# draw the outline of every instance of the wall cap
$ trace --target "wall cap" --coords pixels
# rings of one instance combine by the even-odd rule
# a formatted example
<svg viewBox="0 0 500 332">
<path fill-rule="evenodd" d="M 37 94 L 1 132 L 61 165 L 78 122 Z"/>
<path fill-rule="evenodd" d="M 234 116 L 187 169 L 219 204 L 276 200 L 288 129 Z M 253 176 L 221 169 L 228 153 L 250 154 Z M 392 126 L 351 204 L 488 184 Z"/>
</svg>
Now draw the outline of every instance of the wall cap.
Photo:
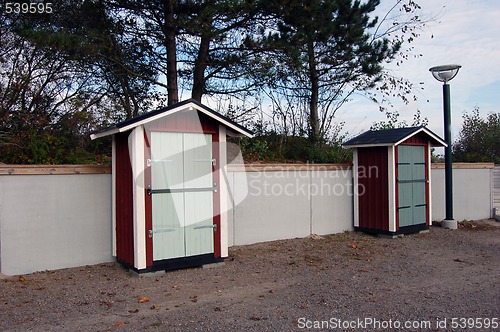
<svg viewBox="0 0 500 332">
<path fill-rule="evenodd" d="M 58 175 L 81 174 L 111 174 L 111 165 L 18 165 L 0 164 L 0 175 Z"/>
<path fill-rule="evenodd" d="M 453 163 L 453 169 L 492 169 L 496 166 L 495 165 L 494 163 L 469 163 L 455 162 L 457 163 Z M 432 169 L 443 169 L 445 168 L 445 164 L 443 163 L 432 163 L 431 166 Z"/>
</svg>

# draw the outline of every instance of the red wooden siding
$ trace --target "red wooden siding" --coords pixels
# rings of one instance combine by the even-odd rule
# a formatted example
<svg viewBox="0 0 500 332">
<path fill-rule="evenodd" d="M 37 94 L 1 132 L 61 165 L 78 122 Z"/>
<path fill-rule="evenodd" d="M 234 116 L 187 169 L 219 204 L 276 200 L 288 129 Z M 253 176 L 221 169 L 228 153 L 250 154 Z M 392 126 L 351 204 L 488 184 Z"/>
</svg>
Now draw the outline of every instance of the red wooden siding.
<svg viewBox="0 0 500 332">
<path fill-rule="evenodd" d="M 166 116 L 145 125 L 148 132 L 155 131 L 184 132 L 218 133 L 218 122 L 200 112 L 188 111 L 181 111 L 174 114 Z"/>
<path fill-rule="evenodd" d="M 388 157 L 387 153 L 388 147 L 381 147 L 357 148 L 358 158 L 358 175 L 358 181 L 360 193 L 359 200 L 359 228 L 389 231 L 389 206 L 388 183 Z"/>
<path fill-rule="evenodd" d="M 425 173 L 426 179 L 427 181 L 425 186 L 426 204 L 426 224 L 430 226 L 430 203 L 429 198 L 430 190 L 430 186 L 429 171 L 430 167 L 429 152 L 430 146 L 427 142 L 425 149 Z"/>
<path fill-rule="evenodd" d="M 419 133 L 407 139 L 401 143 L 399 144 L 402 145 L 427 145 L 428 143 L 428 137 L 426 134 L 422 133 Z"/>
<path fill-rule="evenodd" d="M 398 211 L 399 203 L 399 187 L 397 179 L 399 178 L 398 166 L 399 158 L 398 150 L 398 146 L 394 146 L 394 152 L 395 172 L 394 177 L 396 180 L 394 184 L 395 186 L 395 204 L 394 208 L 396 209 L 396 221 L 395 219 L 396 225 L 396 232 L 399 231 L 399 209 Z M 408 142 L 408 140 L 407 140 L 403 142 Z"/>
<path fill-rule="evenodd" d="M 128 143 L 129 132 L 125 133 L 120 133 L 115 135 L 116 169 L 115 180 L 116 178 L 116 191 L 115 195 L 116 203 L 116 239 L 117 259 L 124 263 L 134 266 L 134 241 L 133 237 L 134 233 L 133 224 L 133 179 L 132 168 L 129 154 Z"/>
</svg>

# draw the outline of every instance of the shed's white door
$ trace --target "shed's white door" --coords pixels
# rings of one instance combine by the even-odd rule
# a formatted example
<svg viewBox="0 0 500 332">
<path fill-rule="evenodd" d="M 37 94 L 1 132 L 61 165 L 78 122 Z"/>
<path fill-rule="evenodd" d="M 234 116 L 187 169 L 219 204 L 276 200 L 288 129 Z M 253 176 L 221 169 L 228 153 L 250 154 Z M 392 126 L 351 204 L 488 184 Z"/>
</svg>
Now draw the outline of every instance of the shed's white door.
<svg viewBox="0 0 500 332">
<path fill-rule="evenodd" d="M 188 133 L 151 132 L 151 185 L 150 192 L 152 196 L 152 229 L 150 233 L 153 238 L 153 260 L 159 260 L 204 254 L 213 253 L 213 194 L 214 186 L 212 178 L 212 135 Z"/>
<path fill-rule="evenodd" d="M 398 148 L 398 195 L 399 227 L 411 226 L 426 223 L 427 215 L 426 192 L 426 187 L 427 179 L 426 175 L 425 146 L 412 146 L 400 145 Z"/>
</svg>

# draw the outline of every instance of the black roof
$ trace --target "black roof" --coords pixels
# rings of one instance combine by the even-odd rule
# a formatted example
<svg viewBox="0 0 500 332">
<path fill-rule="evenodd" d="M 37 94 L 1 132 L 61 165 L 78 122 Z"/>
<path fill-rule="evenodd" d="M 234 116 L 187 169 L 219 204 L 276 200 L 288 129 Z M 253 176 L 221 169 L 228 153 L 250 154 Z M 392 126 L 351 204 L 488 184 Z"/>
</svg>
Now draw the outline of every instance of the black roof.
<svg viewBox="0 0 500 332">
<path fill-rule="evenodd" d="M 360 146 L 381 145 L 379 146 L 397 144 L 406 139 L 420 132 L 426 133 L 432 141 L 432 145 L 445 146 L 446 144 L 440 137 L 422 125 L 418 127 L 410 127 L 389 129 L 377 130 L 369 130 L 351 139 L 343 144 L 345 146 Z"/>
</svg>

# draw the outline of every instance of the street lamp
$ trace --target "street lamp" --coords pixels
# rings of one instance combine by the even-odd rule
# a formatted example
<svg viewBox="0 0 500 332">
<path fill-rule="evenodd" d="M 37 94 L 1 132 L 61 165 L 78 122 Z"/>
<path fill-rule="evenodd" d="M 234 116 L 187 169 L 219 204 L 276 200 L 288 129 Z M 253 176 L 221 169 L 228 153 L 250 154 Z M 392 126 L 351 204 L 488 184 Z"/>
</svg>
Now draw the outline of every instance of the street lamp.
<svg viewBox="0 0 500 332">
<path fill-rule="evenodd" d="M 429 69 L 432 74 L 438 81 L 443 82 L 443 97 L 444 119 L 444 133 L 447 146 L 445 149 L 445 187 L 446 209 L 446 217 L 442 224 L 443 228 L 453 229 L 457 229 L 458 227 L 457 221 L 454 220 L 453 215 L 453 201 L 452 166 L 452 152 L 451 129 L 451 117 L 450 94 L 450 87 L 448 83 L 451 80 L 457 75 L 461 66 L 456 64 L 452 65 L 446 65 L 433 67 Z"/>
</svg>

